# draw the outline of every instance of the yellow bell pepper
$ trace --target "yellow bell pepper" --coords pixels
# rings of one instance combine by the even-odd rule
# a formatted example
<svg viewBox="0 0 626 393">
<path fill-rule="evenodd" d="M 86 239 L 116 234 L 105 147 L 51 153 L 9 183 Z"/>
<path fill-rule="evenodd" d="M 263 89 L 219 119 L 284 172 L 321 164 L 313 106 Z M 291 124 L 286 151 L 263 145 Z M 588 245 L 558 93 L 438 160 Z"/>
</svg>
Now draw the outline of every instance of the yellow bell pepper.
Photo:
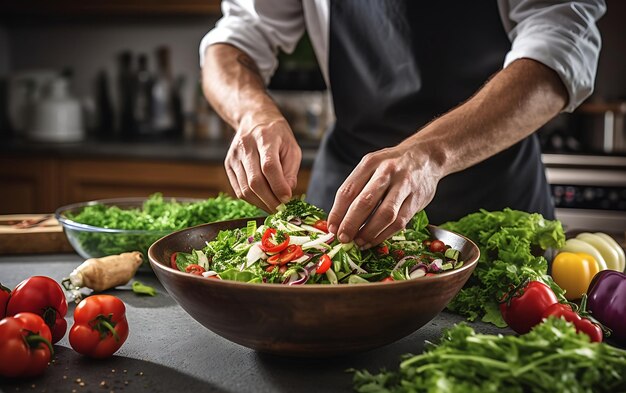
<svg viewBox="0 0 626 393">
<path fill-rule="evenodd" d="M 554 280 L 560 287 L 566 291 L 565 296 L 569 301 L 573 300 L 580 299 L 587 290 L 592 279 L 600 270 L 599 264 L 591 255 L 583 253 L 561 252 L 555 258 L 552 263 L 552 276 Z"/>
</svg>

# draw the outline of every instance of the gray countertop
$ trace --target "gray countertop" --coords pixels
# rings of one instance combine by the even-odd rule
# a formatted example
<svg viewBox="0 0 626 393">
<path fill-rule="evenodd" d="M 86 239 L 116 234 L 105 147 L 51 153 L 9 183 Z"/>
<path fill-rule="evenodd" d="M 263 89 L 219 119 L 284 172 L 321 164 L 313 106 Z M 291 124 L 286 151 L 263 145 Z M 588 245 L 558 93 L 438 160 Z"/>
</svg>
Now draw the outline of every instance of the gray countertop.
<svg viewBox="0 0 626 393">
<path fill-rule="evenodd" d="M 423 350 L 425 340 L 437 342 L 443 329 L 461 321 L 461 317 L 444 312 L 417 332 L 388 346 L 360 354 L 328 359 L 315 360 L 284 358 L 259 353 L 228 341 L 206 329 L 193 319 L 171 298 L 151 272 L 139 272 L 136 279 L 156 287 L 158 292 L 157 297 L 138 297 L 127 286 L 107 292 L 122 299 L 126 303 L 130 332 L 128 340 L 112 358 L 101 360 L 94 360 L 81 356 L 69 347 L 67 335 L 55 346 L 55 359 L 43 376 L 33 379 L 7 381 L 0 379 L 0 389 L 6 392 L 166 392 L 170 391 L 243 392 L 352 392 L 352 375 L 345 371 L 350 368 L 367 369 L 374 372 L 383 367 L 397 370 L 401 354 L 418 353 Z M 10 288 L 32 275 L 46 275 L 59 281 L 83 261 L 77 254 L 0 256 L 0 282 Z M 474 323 L 475 330 L 487 333 L 511 333 L 482 323 Z M 74 306 L 71 305 L 67 316 L 68 330 L 71 325 Z"/>
</svg>

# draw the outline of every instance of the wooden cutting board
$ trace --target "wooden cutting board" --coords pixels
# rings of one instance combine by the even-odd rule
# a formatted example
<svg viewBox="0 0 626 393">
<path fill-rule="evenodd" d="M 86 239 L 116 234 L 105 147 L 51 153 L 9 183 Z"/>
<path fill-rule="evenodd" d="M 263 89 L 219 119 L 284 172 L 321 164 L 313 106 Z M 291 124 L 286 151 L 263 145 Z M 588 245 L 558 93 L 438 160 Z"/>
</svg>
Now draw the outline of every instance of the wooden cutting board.
<svg viewBox="0 0 626 393">
<path fill-rule="evenodd" d="M 0 254 L 60 253 L 70 252 L 74 252 L 63 231 L 62 227 L 52 215 L 38 214 L 20 214 L 16 215 L 0 215 Z M 20 228 L 18 224 L 26 220 L 43 221 L 34 226 L 25 228 Z"/>
</svg>

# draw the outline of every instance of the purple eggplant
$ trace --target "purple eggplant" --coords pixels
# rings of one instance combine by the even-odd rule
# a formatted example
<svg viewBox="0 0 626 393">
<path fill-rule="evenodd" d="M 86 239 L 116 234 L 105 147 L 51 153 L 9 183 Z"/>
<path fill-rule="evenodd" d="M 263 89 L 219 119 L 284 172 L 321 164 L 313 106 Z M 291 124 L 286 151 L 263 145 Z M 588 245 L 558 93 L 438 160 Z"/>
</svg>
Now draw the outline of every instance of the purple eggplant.
<svg viewBox="0 0 626 393">
<path fill-rule="evenodd" d="M 610 337 L 621 343 L 626 343 L 626 274 L 620 272 L 609 270 L 604 270 L 595 275 L 590 284 L 587 293 L 588 295 L 587 308 L 591 315 L 600 322 L 612 330 Z"/>
</svg>

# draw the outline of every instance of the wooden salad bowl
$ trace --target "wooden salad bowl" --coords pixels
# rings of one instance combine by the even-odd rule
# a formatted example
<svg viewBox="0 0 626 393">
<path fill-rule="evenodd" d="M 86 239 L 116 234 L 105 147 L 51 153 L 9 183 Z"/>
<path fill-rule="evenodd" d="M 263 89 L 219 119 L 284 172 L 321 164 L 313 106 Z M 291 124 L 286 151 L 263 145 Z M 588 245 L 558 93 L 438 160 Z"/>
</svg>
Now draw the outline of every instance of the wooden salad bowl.
<svg viewBox="0 0 626 393">
<path fill-rule="evenodd" d="M 193 249 L 201 249 L 222 230 L 246 227 L 247 219 L 206 224 L 178 231 L 156 241 L 148 251 L 150 263 L 157 277 L 169 293 L 182 308 L 205 327 L 228 340 L 258 351 L 288 356 L 309 357 L 331 356 L 363 351 L 383 346 L 405 337 L 423 326 L 441 312 L 467 281 L 475 268 L 480 253 L 478 247 L 466 237 L 429 225 L 432 236 L 460 251 L 464 266 L 438 275 L 403 281 L 356 284 L 329 285 L 319 284 L 292 286 L 276 284 L 248 283 L 204 278 L 173 269 L 168 265 L 173 252 L 189 252 Z"/>
</svg>

